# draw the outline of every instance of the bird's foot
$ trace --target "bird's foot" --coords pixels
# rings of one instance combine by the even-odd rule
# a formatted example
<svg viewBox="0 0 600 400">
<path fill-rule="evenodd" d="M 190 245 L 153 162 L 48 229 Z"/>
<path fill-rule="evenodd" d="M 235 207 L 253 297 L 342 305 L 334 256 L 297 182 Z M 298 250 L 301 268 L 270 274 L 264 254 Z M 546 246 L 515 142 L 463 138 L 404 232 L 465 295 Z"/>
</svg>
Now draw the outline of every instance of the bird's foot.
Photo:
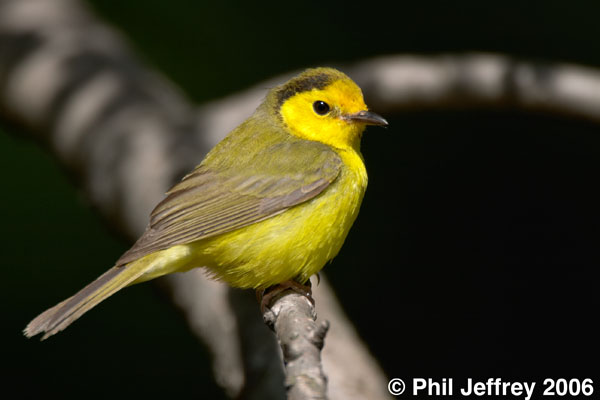
<svg viewBox="0 0 600 400">
<path fill-rule="evenodd" d="M 261 313 L 264 314 L 270 303 L 277 295 L 288 289 L 306 297 L 312 304 L 314 307 L 315 302 L 312 296 L 312 289 L 310 280 L 304 285 L 294 280 L 289 280 L 262 290 L 256 290 L 257 301 L 259 301 L 261 305 Z"/>
</svg>

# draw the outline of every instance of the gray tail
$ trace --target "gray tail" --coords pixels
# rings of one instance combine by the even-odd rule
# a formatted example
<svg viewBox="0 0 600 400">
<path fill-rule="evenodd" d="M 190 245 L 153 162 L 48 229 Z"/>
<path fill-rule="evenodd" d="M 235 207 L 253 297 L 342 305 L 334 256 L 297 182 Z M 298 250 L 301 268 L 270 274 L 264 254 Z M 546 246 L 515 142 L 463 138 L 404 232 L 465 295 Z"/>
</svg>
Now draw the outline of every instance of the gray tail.
<svg viewBox="0 0 600 400">
<path fill-rule="evenodd" d="M 145 270 L 145 262 L 134 262 L 125 266 L 113 267 L 94 281 L 69 298 L 59 303 L 53 307 L 43 312 L 30 322 L 24 330 L 25 336 L 31 337 L 44 332 L 43 340 L 63 330 L 85 313 L 105 299 L 131 283 L 141 275 Z"/>
</svg>

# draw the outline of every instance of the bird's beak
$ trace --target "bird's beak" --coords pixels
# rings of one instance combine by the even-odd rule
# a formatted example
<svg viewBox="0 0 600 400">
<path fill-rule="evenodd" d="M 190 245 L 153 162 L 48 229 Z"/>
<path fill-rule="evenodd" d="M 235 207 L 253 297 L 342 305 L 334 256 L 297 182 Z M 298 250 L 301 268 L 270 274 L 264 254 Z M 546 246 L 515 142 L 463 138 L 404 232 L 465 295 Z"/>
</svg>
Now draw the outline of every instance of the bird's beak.
<svg viewBox="0 0 600 400">
<path fill-rule="evenodd" d="M 388 122 L 384 118 L 377 114 L 369 111 L 360 111 L 353 114 L 346 115 L 346 119 L 352 121 L 362 123 L 369 125 L 388 126 Z"/>
</svg>

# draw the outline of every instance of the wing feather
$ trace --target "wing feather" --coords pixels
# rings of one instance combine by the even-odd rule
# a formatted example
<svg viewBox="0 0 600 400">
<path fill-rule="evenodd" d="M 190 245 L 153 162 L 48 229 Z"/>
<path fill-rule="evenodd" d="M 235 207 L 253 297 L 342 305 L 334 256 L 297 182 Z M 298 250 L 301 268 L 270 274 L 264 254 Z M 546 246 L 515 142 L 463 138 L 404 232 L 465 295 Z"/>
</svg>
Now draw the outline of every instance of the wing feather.
<svg viewBox="0 0 600 400">
<path fill-rule="evenodd" d="M 184 244 L 235 230 L 278 214 L 289 208 L 313 198 L 319 194 L 335 180 L 339 173 L 342 163 L 337 153 L 321 143 L 297 140 L 282 144 L 277 144 L 277 149 L 267 148 L 256 156 L 270 157 L 277 156 L 275 160 L 262 160 L 261 166 L 267 164 L 273 173 L 267 174 L 254 164 L 241 165 L 223 172 L 217 172 L 208 165 L 202 164 L 169 191 L 166 198 L 153 210 L 148 228 L 142 237 L 117 261 L 117 265 L 123 265 L 156 251 L 163 250 L 178 244 Z"/>
</svg>

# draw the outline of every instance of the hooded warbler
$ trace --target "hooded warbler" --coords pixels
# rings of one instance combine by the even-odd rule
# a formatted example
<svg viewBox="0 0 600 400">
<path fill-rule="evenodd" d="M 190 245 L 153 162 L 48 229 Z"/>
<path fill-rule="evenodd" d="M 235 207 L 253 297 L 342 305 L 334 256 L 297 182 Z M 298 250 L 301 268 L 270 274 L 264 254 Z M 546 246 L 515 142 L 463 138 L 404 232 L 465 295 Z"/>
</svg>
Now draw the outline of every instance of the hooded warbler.
<svg viewBox="0 0 600 400">
<path fill-rule="evenodd" d="M 309 69 L 285 83 L 270 90 L 263 102 L 252 115 L 217 144 L 197 167 L 172 188 L 151 213 L 149 225 L 144 233 L 130 249 L 120 257 L 112 268 L 74 295 L 42 313 L 28 324 L 23 333 L 29 337 L 42 333 L 44 339 L 64 329 L 88 310 L 124 287 L 171 273 L 203 266 L 211 276 L 234 287 L 262 289 L 291 280 L 303 284 L 338 253 L 359 210 L 367 184 L 367 175 L 360 150 L 360 140 L 366 125 L 387 125 L 386 120 L 366 108 L 360 88 L 345 74 L 330 68 Z"/>
</svg>

